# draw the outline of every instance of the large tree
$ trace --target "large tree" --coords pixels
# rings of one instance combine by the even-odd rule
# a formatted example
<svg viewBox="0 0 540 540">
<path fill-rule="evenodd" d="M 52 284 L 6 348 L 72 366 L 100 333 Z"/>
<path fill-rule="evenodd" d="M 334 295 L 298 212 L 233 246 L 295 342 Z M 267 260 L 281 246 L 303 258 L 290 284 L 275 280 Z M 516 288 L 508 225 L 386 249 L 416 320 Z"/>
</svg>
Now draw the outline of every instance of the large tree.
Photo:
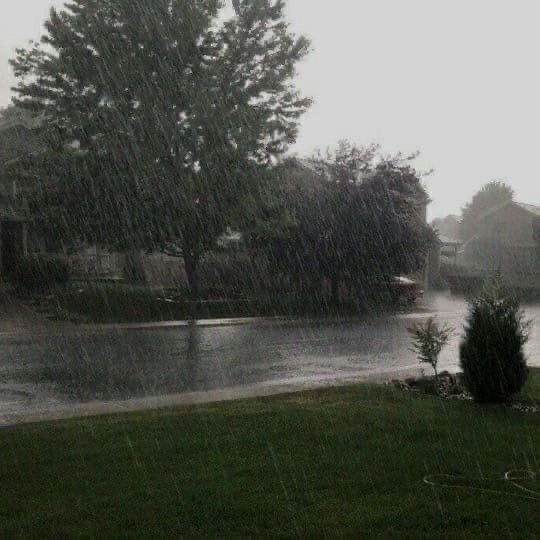
<svg viewBox="0 0 540 540">
<path fill-rule="evenodd" d="M 58 216 L 54 224 L 73 236 L 126 247 L 161 246 L 173 241 L 181 248 L 191 289 L 197 290 L 196 268 L 203 253 L 212 246 L 219 234 L 253 206 L 276 156 L 282 154 L 297 134 L 297 121 L 310 102 L 299 95 L 292 84 L 296 63 L 304 57 L 310 46 L 305 38 L 292 36 L 284 19 L 284 0 L 235 0 L 235 17 L 226 19 L 221 0 L 72 0 L 61 11 L 52 10 L 41 42 L 26 50 L 19 50 L 12 64 L 19 81 L 16 104 L 43 115 L 52 154 L 37 166 L 55 179 L 56 193 L 42 193 L 50 208 L 47 217 Z M 77 151 L 66 151 L 66 144 L 76 145 Z M 41 200 L 37 206 L 48 209 Z"/>
<path fill-rule="evenodd" d="M 355 289 L 359 300 L 371 301 L 377 293 L 385 293 L 386 286 L 392 276 L 421 269 L 434 235 L 425 220 L 425 208 L 429 200 L 421 182 L 421 174 L 415 170 L 410 159 L 399 156 L 380 159 L 377 147 L 360 148 L 344 142 L 335 150 L 302 162 L 290 161 L 282 165 L 281 215 L 287 219 L 277 219 L 279 204 L 272 205 L 274 223 L 286 224 L 281 227 L 260 227 L 254 238 L 258 247 L 269 246 L 271 257 L 278 271 L 289 276 L 297 286 L 312 293 L 323 289 L 324 282 L 331 284 L 331 301 L 335 304 L 339 302 L 339 284 L 345 282 Z"/>
<path fill-rule="evenodd" d="M 480 216 L 491 209 L 512 200 L 514 195 L 513 189 L 505 183 L 501 181 L 492 181 L 483 186 L 473 197 L 471 201 L 464 207 L 462 211 L 461 230 L 462 240 L 466 241 L 470 239 L 475 235 L 477 228 L 477 223 Z"/>
</svg>

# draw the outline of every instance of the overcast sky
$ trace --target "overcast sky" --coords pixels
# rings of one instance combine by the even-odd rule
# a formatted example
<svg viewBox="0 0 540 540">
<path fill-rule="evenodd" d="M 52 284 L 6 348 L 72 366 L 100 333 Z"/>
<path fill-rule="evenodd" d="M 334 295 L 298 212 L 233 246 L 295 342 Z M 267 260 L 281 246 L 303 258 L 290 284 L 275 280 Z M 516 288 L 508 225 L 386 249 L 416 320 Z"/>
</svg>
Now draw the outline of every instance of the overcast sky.
<svg viewBox="0 0 540 540">
<path fill-rule="evenodd" d="M 301 134 L 294 151 L 307 154 L 317 147 L 326 147 L 345 137 L 360 144 L 378 141 L 386 152 L 421 150 L 420 168 L 436 170 L 426 183 L 432 199 L 430 217 L 456 213 L 482 184 L 494 178 L 504 178 L 515 190 L 519 201 L 540 203 L 537 163 L 540 134 L 540 33 L 537 28 L 540 15 L 540 3 L 536 0 L 288 0 L 288 10 L 293 29 L 310 36 L 314 51 L 300 68 L 298 83 L 304 93 L 313 97 L 316 103 L 303 120 Z M 9 103 L 12 80 L 7 62 L 16 46 L 24 46 L 29 39 L 38 37 L 50 7 L 63 5 L 64 0 L 2 0 L 0 8 L 0 106 Z"/>
</svg>

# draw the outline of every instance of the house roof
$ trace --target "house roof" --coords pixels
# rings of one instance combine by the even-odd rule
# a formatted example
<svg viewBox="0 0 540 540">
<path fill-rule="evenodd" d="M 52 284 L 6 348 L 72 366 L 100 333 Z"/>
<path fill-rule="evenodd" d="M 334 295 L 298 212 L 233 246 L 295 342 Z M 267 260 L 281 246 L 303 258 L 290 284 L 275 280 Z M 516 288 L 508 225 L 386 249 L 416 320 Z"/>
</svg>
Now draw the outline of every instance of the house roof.
<svg viewBox="0 0 540 540">
<path fill-rule="evenodd" d="M 515 204 L 524 209 L 528 212 L 540 217 L 540 206 L 516 202 Z"/>
<path fill-rule="evenodd" d="M 439 240 L 441 244 L 446 245 L 460 246 L 463 242 L 460 240 L 455 238 L 451 238 L 447 236 L 439 234 Z"/>
<path fill-rule="evenodd" d="M 536 216 L 540 218 L 540 206 L 536 205 L 528 204 L 515 201 L 509 200 L 490 209 L 480 215 L 478 219 L 481 220 L 489 216 L 494 214 L 508 206 L 512 205 L 518 208 Z"/>
</svg>

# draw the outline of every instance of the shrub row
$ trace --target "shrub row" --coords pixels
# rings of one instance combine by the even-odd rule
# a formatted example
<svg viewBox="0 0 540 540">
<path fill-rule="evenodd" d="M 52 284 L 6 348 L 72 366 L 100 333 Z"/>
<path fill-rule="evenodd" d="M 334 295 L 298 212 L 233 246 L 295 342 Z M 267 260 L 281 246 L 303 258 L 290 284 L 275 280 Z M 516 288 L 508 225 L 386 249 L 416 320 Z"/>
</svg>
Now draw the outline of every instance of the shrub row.
<svg viewBox="0 0 540 540">
<path fill-rule="evenodd" d="M 10 280 L 15 287 L 20 290 L 26 292 L 42 292 L 59 285 L 64 285 L 68 282 L 70 275 L 68 264 L 62 260 L 48 256 L 38 255 L 34 255 L 20 259 L 14 271 L 10 276 Z"/>
</svg>

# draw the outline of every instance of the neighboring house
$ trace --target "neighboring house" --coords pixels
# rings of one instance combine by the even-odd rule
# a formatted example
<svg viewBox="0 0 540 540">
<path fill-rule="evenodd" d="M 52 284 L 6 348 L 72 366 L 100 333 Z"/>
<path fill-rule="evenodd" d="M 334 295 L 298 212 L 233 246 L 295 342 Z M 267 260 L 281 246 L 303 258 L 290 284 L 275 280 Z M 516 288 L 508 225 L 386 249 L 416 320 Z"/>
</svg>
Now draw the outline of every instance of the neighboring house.
<svg viewBox="0 0 540 540">
<path fill-rule="evenodd" d="M 453 264 L 457 264 L 459 255 L 462 247 L 463 242 L 459 238 L 454 238 L 439 234 L 439 242 L 440 258 L 442 262 Z"/>
<path fill-rule="evenodd" d="M 486 212 L 479 217 L 477 231 L 475 235 L 463 245 L 460 262 L 474 269 L 489 273 L 497 272 L 504 276 L 516 278 L 523 277 L 529 277 L 540 278 L 540 206 L 509 201 Z"/>
<path fill-rule="evenodd" d="M 27 254 L 28 248 L 28 213 L 24 198 L 17 185 L 10 177 L 7 171 L 10 165 L 26 155 L 36 147 L 36 142 L 32 135 L 32 122 L 23 115 L 14 114 L 14 108 L 7 108 L 0 116 L 0 278 L 13 272 L 19 259 Z"/>
<path fill-rule="evenodd" d="M 27 254 L 27 232 L 28 230 L 26 217 L 22 211 L 14 206 L 8 197 L 0 195 L 0 278 L 11 273 L 16 269 L 17 261 Z"/>
<path fill-rule="evenodd" d="M 35 187 L 36 179 L 31 179 L 28 185 L 16 184 L 10 171 L 23 158 L 39 151 L 43 148 L 36 127 L 40 126 L 40 121 L 32 118 L 27 112 L 15 107 L 0 110 L 0 280 L 16 270 L 18 261 L 30 254 L 36 254 L 61 259 L 69 265 L 72 278 L 78 280 L 117 281 L 125 278 L 126 258 L 124 254 L 93 245 L 74 245 L 66 246 L 55 239 L 46 237 L 33 225 L 26 201 L 26 197 Z M 141 265 L 149 285 L 157 287 L 173 287 L 186 281 L 180 258 L 163 253 L 141 254 Z M 218 239 L 218 247 L 223 250 L 237 250 L 242 243 L 242 236 L 237 232 L 229 230 Z"/>
<path fill-rule="evenodd" d="M 425 282 L 426 289 L 432 287 L 439 288 L 444 284 L 445 280 L 444 276 L 450 267 L 457 265 L 462 243 L 460 239 L 452 238 L 442 235 L 434 226 L 435 231 L 438 236 L 437 241 L 429 253 L 427 259 L 427 264 Z"/>
<path fill-rule="evenodd" d="M 75 277 L 109 278 L 118 278 L 122 264 L 119 255 L 109 253 L 92 246 L 83 246 L 68 253 L 65 247 L 44 237 L 33 225 L 26 200 L 28 193 L 35 188 L 36 179 L 31 178 L 24 184 L 17 184 L 10 173 L 20 160 L 30 155 L 42 151 L 43 145 L 36 127 L 40 125 L 40 120 L 34 118 L 25 111 L 12 106 L 0 111 L 0 279 L 14 272 L 20 259 L 30 253 L 45 254 L 49 256 L 62 258 L 69 264 Z"/>
<path fill-rule="evenodd" d="M 431 223 L 432 228 L 435 230 L 438 236 L 437 255 L 443 263 L 457 264 L 457 259 L 463 243 L 461 239 L 461 226 L 460 217 L 453 215 L 449 215 L 444 218 L 440 218 L 434 219 Z"/>
</svg>

